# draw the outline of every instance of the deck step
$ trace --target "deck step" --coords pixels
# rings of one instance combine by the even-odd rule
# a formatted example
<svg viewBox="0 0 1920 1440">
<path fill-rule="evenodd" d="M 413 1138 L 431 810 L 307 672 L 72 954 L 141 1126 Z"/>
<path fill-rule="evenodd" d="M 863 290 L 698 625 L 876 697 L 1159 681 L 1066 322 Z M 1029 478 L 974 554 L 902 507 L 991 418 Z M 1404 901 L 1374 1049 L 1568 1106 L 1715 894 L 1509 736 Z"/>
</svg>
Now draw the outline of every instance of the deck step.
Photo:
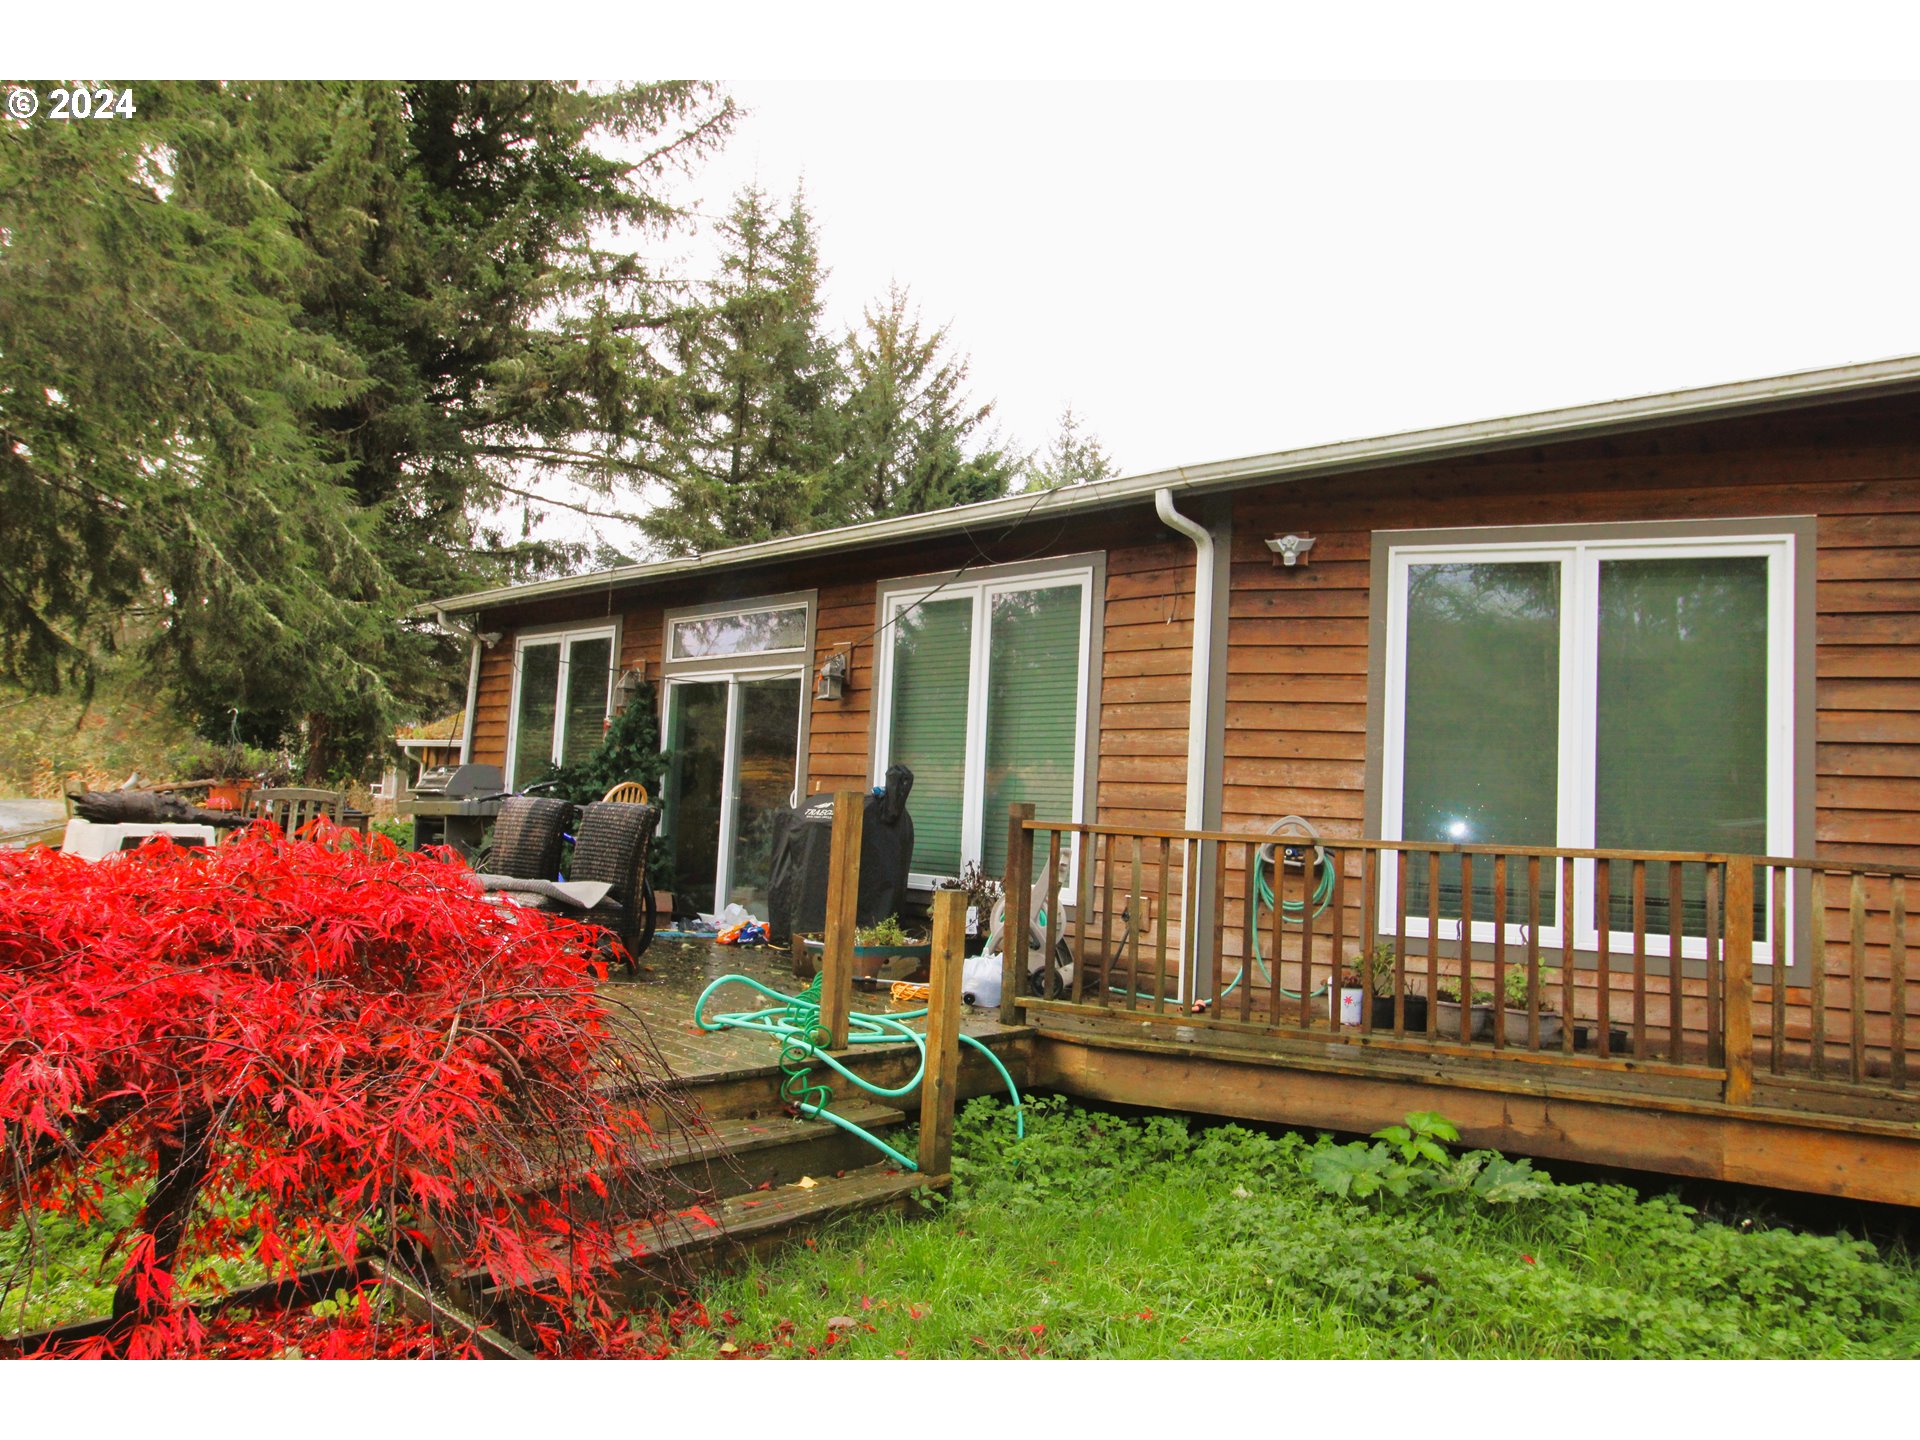
<svg viewBox="0 0 1920 1440">
<path fill-rule="evenodd" d="M 645 1300 L 710 1271 L 768 1251 L 790 1239 L 851 1215 L 906 1209 L 916 1193 L 931 1186 L 918 1175 L 878 1164 L 839 1175 L 805 1176 L 789 1184 L 733 1196 L 634 1228 L 623 1255 L 614 1261 L 617 1285 L 630 1302 Z M 512 1296 L 505 1288 L 488 1289 L 482 1303 L 483 1312 L 504 1313 Z"/>
<path fill-rule="evenodd" d="M 678 1129 L 660 1137 L 660 1146 L 640 1159 L 636 1168 L 649 1172 L 666 1192 L 683 1197 L 681 1204 L 703 1203 L 751 1192 L 767 1184 L 784 1184 L 805 1175 L 829 1175 L 871 1165 L 887 1158 L 876 1148 L 830 1121 L 785 1115 L 720 1119 L 702 1130 Z M 906 1125 L 908 1116 L 898 1108 L 871 1102 L 832 1106 L 833 1113 L 886 1141 Z M 553 1193 L 558 1179 L 528 1187 L 528 1193 Z"/>
<path fill-rule="evenodd" d="M 778 1186 L 804 1175 L 829 1175 L 874 1164 L 885 1157 L 872 1146 L 829 1121 L 788 1116 L 718 1119 L 704 1132 L 683 1132 L 672 1137 L 652 1164 L 665 1171 L 688 1190 L 718 1199 L 749 1193 L 770 1182 Z M 876 1103 L 833 1105 L 833 1113 L 886 1140 L 905 1125 L 908 1117 L 899 1109 Z"/>
</svg>

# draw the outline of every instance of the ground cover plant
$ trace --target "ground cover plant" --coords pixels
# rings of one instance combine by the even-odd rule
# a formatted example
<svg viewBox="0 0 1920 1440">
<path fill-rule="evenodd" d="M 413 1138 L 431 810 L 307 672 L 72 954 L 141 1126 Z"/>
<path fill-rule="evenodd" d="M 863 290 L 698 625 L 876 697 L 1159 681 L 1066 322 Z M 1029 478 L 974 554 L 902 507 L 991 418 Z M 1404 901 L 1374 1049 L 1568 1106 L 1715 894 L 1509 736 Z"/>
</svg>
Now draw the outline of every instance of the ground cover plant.
<svg viewBox="0 0 1920 1440">
<path fill-rule="evenodd" d="M 186 1301 L 239 1279 L 376 1258 L 420 1280 L 471 1268 L 513 1288 L 527 1330 L 555 1350 L 578 1351 L 625 1333 L 599 1286 L 628 1217 L 653 1215 L 672 1202 L 638 1160 L 653 1144 L 647 1116 L 673 1113 L 658 1062 L 612 1019 L 593 982 L 594 931 L 526 909 L 488 904 L 467 869 L 450 855 L 401 853 L 390 841 L 319 825 L 299 840 L 262 825 L 208 852 L 155 844 L 99 864 L 43 849 L 0 853 L 0 1318 L 33 1324 L 110 1289 L 113 1329 L 94 1348 L 129 1355 L 195 1354 L 217 1339 Z M 305 1341 L 361 1321 L 346 1308 L 298 1320 Z"/>
<path fill-rule="evenodd" d="M 691 1357 L 1682 1357 L 1912 1356 L 1920 1352 L 1920 1272 L 1912 1257 L 1841 1236 L 1709 1221 L 1670 1196 L 1644 1196 L 1624 1185 L 1556 1183 L 1524 1162 L 1460 1149 L 1443 1118 L 1418 1114 L 1369 1142 L 1341 1143 L 1163 1118 L 1131 1119 L 1043 1100 L 1028 1110 L 1028 1139 L 1017 1142 L 997 1101 L 975 1100 L 957 1121 L 954 1196 L 930 1218 L 852 1222 L 755 1264 L 664 1319 L 673 1354 Z"/>
</svg>

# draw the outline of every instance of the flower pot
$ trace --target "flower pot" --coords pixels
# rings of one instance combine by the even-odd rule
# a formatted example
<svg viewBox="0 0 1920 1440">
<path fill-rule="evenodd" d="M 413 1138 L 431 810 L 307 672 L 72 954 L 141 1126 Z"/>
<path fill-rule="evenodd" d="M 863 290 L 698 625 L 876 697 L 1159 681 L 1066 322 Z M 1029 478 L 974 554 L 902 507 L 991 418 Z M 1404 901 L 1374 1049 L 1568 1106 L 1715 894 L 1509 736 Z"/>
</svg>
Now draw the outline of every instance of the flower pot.
<svg viewBox="0 0 1920 1440">
<path fill-rule="evenodd" d="M 1436 1002 L 1437 1038 L 1446 1041 L 1457 1041 L 1461 1036 L 1461 1008 L 1458 1002 L 1441 999 Z M 1474 1040 L 1491 1040 L 1493 1031 L 1493 1006 L 1489 1004 L 1473 1004 L 1470 1019 L 1470 1038 Z"/>
<path fill-rule="evenodd" d="M 1525 1046 L 1527 1038 L 1528 1010 L 1506 1007 L 1504 1015 L 1505 1041 L 1510 1046 Z M 1539 1045 L 1541 1049 L 1556 1049 L 1561 1046 L 1563 1037 L 1563 1023 L 1560 1014 L 1543 1011 L 1539 1017 Z"/>
<path fill-rule="evenodd" d="M 879 973 L 887 960 L 902 957 L 912 957 L 920 966 L 930 962 L 931 941 L 914 944 L 891 946 L 854 946 L 853 974 L 871 977 Z M 817 957 L 824 948 L 824 940 L 809 938 L 804 941 L 805 948 Z"/>
<path fill-rule="evenodd" d="M 254 787 L 251 781 L 215 783 L 209 786 L 206 805 L 208 809 L 238 812 L 244 810 Z"/>
<path fill-rule="evenodd" d="M 1404 994 L 1405 1030 L 1409 1034 L 1423 1034 L 1427 1026 L 1427 1000 L 1424 995 Z M 1392 995 L 1374 997 L 1372 1001 L 1371 1028 L 1375 1031 L 1393 1031 L 1395 1018 L 1395 1004 Z"/>
<path fill-rule="evenodd" d="M 1366 996 L 1364 988 L 1357 986 L 1340 987 L 1337 992 L 1329 990 L 1330 1015 L 1336 1016 L 1341 1025 L 1357 1027 L 1361 1024 L 1362 1009 Z"/>
</svg>

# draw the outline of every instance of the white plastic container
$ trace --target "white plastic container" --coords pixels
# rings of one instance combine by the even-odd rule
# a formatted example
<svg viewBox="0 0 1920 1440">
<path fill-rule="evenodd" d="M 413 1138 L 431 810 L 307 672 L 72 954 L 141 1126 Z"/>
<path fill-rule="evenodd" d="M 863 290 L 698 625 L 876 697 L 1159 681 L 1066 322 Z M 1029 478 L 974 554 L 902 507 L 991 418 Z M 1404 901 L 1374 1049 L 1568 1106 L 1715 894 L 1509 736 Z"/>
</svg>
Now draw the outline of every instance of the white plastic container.
<svg viewBox="0 0 1920 1440">
<path fill-rule="evenodd" d="M 218 839 L 214 827 L 200 824 L 162 823 L 97 823 L 74 817 L 69 821 L 63 837 L 62 852 L 92 860 L 103 859 L 137 846 L 153 835 L 166 835 L 183 845 L 212 847 Z"/>
<path fill-rule="evenodd" d="M 1362 1008 L 1365 1003 L 1366 993 L 1364 987 L 1342 987 L 1337 992 L 1337 1011 L 1340 1025 L 1359 1027 L 1362 1019 Z M 1330 1007 L 1335 1003 L 1333 999 L 1334 992 L 1330 992 Z"/>
</svg>

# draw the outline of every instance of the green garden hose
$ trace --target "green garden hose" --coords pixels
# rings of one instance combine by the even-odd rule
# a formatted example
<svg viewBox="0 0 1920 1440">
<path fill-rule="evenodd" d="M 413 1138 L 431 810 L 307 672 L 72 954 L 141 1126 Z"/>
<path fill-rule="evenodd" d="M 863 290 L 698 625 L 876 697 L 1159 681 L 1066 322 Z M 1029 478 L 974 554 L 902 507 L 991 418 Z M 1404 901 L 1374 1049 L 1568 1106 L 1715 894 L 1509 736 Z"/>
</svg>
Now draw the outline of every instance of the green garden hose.
<svg viewBox="0 0 1920 1440">
<path fill-rule="evenodd" d="M 831 1112 L 831 1085 L 813 1078 L 812 1067 L 819 1062 L 866 1093 L 882 1099 L 901 1099 L 918 1089 L 926 1072 L 925 1037 L 904 1022 L 926 1016 L 927 1008 L 883 1014 L 849 1011 L 848 1045 L 912 1042 L 920 1052 L 920 1064 L 906 1082 L 895 1089 L 877 1085 L 855 1074 L 824 1048 L 830 1036 L 820 1022 L 821 980 L 817 976 L 803 992 L 789 996 L 745 975 L 731 974 L 712 981 L 696 1002 L 695 1022 L 701 1030 L 711 1032 L 732 1028 L 758 1030 L 780 1041 L 780 1064 L 786 1076 L 780 1095 L 803 1116 L 825 1120 L 868 1143 L 908 1171 L 918 1171 L 917 1162 L 853 1122 Z M 747 986 L 778 1004 L 759 1010 L 705 1014 L 706 1003 L 719 988 L 732 982 Z M 973 1037 L 963 1034 L 958 1039 L 983 1054 L 1005 1082 L 1014 1108 L 1017 1137 L 1025 1137 L 1022 1100 L 1010 1073 L 991 1049 Z"/>
<path fill-rule="evenodd" d="M 1271 915 L 1277 899 L 1271 883 L 1274 847 L 1270 844 L 1261 846 L 1256 853 L 1254 872 L 1255 901 L 1254 922 L 1251 928 L 1253 957 L 1263 979 L 1279 988 L 1280 995 L 1297 1001 L 1301 996 L 1277 983 L 1261 950 L 1259 916 L 1262 907 Z M 1310 899 L 1301 901 L 1277 900 L 1282 921 L 1301 925 L 1311 906 L 1311 917 L 1316 918 L 1328 907 L 1334 890 L 1335 864 L 1323 848 L 1316 847 L 1318 878 Z M 1241 983 L 1245 973 L 1244 959 L 1240 969 L 1217 998 L 1223 1001 Z M 1316 998 L 1328 991 L 1330 979 L 1311 990 L 1309 998 Z"/>
</svg>

